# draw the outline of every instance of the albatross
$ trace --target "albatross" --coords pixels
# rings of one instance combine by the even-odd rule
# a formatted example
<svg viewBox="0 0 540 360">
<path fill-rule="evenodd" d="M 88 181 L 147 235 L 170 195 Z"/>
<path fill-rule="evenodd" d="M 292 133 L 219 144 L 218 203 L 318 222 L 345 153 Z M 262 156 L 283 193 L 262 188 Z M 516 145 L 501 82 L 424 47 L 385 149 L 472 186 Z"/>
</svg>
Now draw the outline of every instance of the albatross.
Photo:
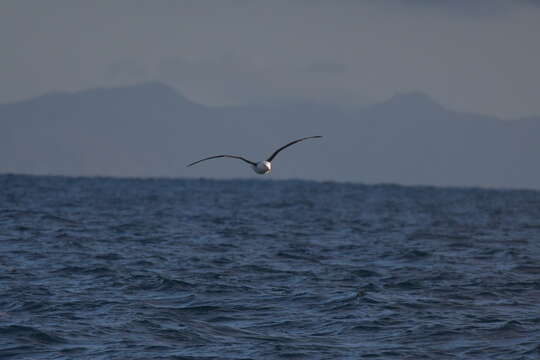
<svg viewBox="0 0 540 360">
<path fill-rule="evenodd" d="M 241 156 L 223 154 L 225 155 L 217 155 L 208 157 L 194 162 L 187 165 L 189 167 L 204 161 L 217 158 L 232 158 L 241 160 L 251 165 L 252 169 L 258 174 L 267 174 L 271 172 L 272 167 L 271 163 L 278 153 L 290 146 L 299 142 L 309 139 L 317 138 L 321 138 L 323 136 L 309 136 L 292 141 L 285 145 L 277 149 L 268 159 L 257 162 L 251 161 Z"/>
</svg>

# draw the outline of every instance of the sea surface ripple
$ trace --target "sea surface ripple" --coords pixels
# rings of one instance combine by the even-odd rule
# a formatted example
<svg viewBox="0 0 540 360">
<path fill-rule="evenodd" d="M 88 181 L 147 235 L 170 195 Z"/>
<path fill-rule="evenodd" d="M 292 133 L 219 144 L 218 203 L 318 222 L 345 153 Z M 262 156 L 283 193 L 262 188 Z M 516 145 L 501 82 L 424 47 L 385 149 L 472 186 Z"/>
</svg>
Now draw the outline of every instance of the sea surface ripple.
<svg viewBox="0 0 540 360">
<path fill-rule="evenodd" d="M 77 178 L 7 175 L 0 176 L 0 359 L 438 359 L 540 359 L 540 192 L 533 191 L 414 187 L 297 181 L 241 180 L 222 181 L 204 180 Z"/>
</svg>

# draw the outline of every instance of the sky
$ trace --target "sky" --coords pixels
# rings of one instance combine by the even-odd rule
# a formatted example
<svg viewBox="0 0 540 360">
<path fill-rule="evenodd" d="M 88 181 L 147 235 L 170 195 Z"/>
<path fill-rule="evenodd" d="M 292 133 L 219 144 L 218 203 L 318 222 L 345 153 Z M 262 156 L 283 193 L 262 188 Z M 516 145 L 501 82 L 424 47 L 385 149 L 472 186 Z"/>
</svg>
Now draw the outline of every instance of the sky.
<svg viewBox="0 0 540 360">
<path fill-rule="evenodd" d="M 149 81 L 160 81 L 173 86 L 193 101 L 208 105 L 234 105 L 307 101 L 356 107 L 384 100 L 397 93 L 416 91 L 424 92 L 446 107 L 460 111 L 487 114 L 509 119 L 540 114 L 539 88 L 540 80 L 540 1 L 526 0 L 381 0 L 375 1 L 323 0 L 195 0 L 113 1 L 51 0 L 45 1 L 5 0 L 0 2 L 0 103 L 14 102 L 53 91 L 74 91 L 96 87 L 126 85 Z"/>
</svg>

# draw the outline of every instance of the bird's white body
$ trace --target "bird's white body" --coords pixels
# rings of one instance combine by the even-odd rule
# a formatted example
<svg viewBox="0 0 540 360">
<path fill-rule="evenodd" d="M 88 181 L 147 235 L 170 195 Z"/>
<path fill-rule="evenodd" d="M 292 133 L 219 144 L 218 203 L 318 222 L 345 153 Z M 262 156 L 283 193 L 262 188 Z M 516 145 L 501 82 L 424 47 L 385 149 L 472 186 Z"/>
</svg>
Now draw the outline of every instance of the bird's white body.
<svg viewBox="0 0 540 360">
<path fill-rule="evenodd" d="M 241 156 L 235 155 L 229 155 L 227 154 L 211 156 L 194 162 L 187 165 L 189 167 L 204 161 L 217 158 L 232 158 L 241 160 L 249 164 L 252 168 L 257 174 L 267 174 L 271 172 L 272 168 L 271 162 L 275 158 L 278 153 L 292 145 L 305 140 L 310 139 L 316 138 L 320 138 L 323 136 L 311 136 L 295 140 L 279 148 L 266 160 L 255 162 L 249 160 Z"/>
<path fill-rule="evenodd" d="M 259 162 L 253 166 L 253 170 L 258 174 L 266 174 L 270 172 L 271 170 L 271 163 L 267 161 L 261 161 Z"/>
</svg>

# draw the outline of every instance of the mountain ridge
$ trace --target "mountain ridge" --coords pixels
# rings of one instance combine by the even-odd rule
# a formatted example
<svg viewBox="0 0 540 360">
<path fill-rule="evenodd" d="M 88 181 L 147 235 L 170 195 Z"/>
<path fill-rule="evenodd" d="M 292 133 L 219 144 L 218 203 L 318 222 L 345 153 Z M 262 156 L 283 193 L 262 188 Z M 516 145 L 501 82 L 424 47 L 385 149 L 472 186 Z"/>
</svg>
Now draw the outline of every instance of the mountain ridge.
<svg viewBox="0 0 540 360">
<path fill-rule="evenodd" d="M 251 153 L 263 157 L 277 146 L 298 137 L 321 134 L 325 137 L 319 141 L 300 145 L 277 158 L 273 177 L 432 185 L 519 187 L 540 188 L 540 173 L 533 164 L 540 150 L 540 118 L 532 117 L 510 121 L 484 115 L 461 113 L 444 108 L 427 95 L 416 92 L 396 95 L 386 101 L 347 112 L 336 107 L 314 104 L 220 107 L 207 106 L 193 102 L 171 87 L 160 83 L 146 83 L 132 86 L 92 89 L 79 92 L 50 94 L 20 102 L 0 105 L 0 173 L 126 176 L 203 176 L 223 178 L 251 175 L 240 162 L 218 160 L 187 170 L 184 165 L 200 157 L 221 153 L 234 153 L 258 160 Z"/>
</svg>

